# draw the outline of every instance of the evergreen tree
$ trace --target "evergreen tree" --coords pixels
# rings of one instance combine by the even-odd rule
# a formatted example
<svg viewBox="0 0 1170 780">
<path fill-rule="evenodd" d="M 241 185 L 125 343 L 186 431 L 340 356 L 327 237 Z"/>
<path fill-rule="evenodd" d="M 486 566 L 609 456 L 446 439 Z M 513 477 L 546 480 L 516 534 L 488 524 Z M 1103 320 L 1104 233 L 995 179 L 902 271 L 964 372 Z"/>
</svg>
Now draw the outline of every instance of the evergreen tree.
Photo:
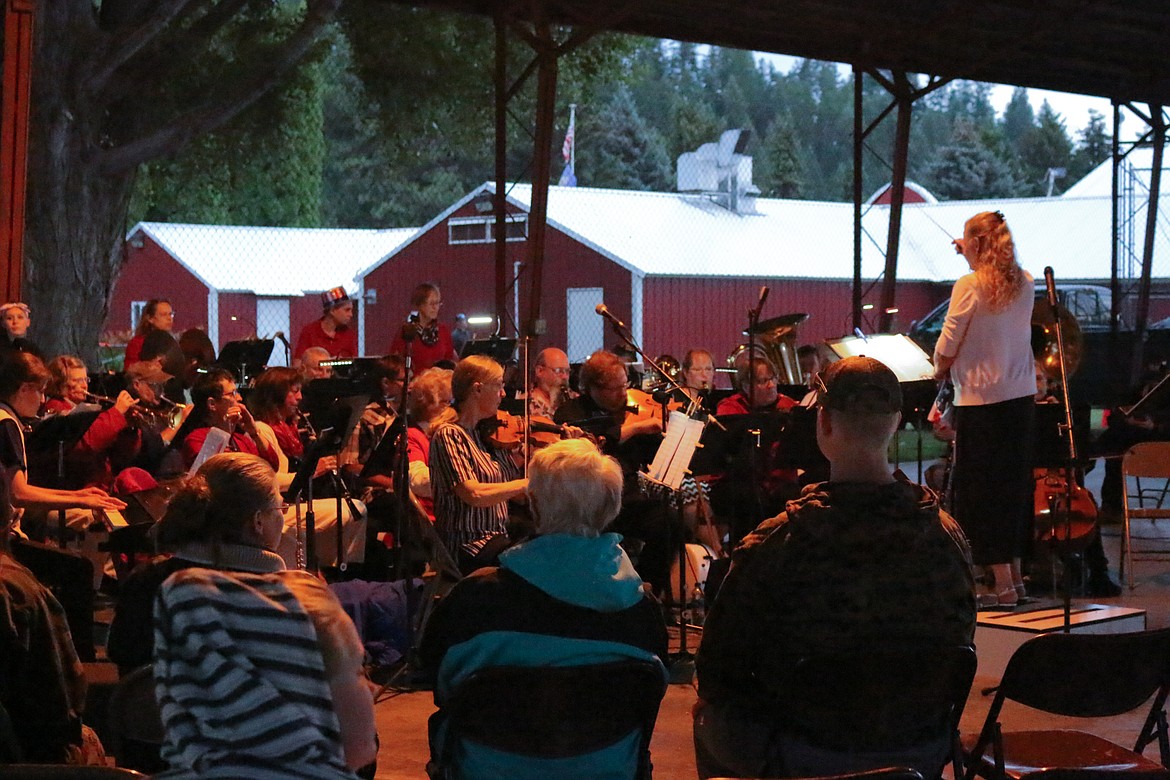
<svg viewBox="0 0 1170 780">
<path fill-rule="evenodd" d="M 1049 169 L 1068 168 L 1071 160 L 1072 145 L 1062 119 L 1045 100 L 1037 116 L 1037 123 L 1021 140 L 1019 152 L 1022 177 L 1020 196 L 1042 196 L 1047 194 Z M 1067 176 L 1056 179 L 1052 193 L 1059 194 L 1069 183 Z"/>
<path fill-rule="evenodd" d="M 760 189 L 763 197 L 798 198 L 802 195 L 803 181 L 800 148 L 791 120 L 784 112 L 776 116 L 763 143 L 759 147 L 759 156 L 755 161 L 754 182 Z"/>
<path fill-rule="evenodd" d="M 1006 144 L 1014 153 L 1018 154 L 1021 147 L 1022 139 L 1035 127 L 1035 116 L 1028 98 L 1027 90 L 1022 87 L 1016 87 L 1013 91 L 1011 99 L 1005 108 L 1001 122 L 1002 133 Z"/>
<path fill-rule="evenodd" d="M 1112 137 L 1106 130 L 1105 119 L 1102 114 L 1094 110 L 1089 110 L 1089 123 L 1080 131 L 1080 137 L 1069 167 L 1067 183 L 1070 185 L 1078 181 L 1102 163 L 1110 159 L 1112 152 Z"/>
<path fill-rule="evenodd" d="M 671 167 L 662 136 L 642 119 L 627 87 L 623 83 L 615 89 L 610 100 L 596 113 L 590 113 L 578 119 L 581 142 L 577 151 L 578 179 L 582 186 L 658 191 L 673 189 L 671 179 Z"/>
<path fill-rule="evenodd" d="M 923 182 L 939 200 L 953 200 L 983 198 L 1012 197 L 1018 188 L 1018 184 L 1006 162 L 991 150 L 973 123 L 961 118 L 956 123 L 951 143 L 941 148 L 935 158 L 926 169 Z"/>
</svg>

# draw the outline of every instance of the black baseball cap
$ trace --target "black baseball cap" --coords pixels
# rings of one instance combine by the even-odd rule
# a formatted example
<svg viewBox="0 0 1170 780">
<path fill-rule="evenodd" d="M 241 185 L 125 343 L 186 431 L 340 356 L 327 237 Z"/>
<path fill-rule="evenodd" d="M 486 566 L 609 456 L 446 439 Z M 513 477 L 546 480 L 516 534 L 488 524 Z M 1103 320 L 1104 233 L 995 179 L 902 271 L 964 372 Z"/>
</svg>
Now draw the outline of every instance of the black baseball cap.
<svg viewBox="0 0 1170 780">
<path fill-rule="evenodd" d="M 902 391 L 896 375 L 884 364 L 873 358 L 862 356 L 845 358 L 832 364 L 820 374 L 818 385 L 818 403 L 823 407 L 850 413 L 873 414 L 887 414 L 902 411 Z"/>
</svg>

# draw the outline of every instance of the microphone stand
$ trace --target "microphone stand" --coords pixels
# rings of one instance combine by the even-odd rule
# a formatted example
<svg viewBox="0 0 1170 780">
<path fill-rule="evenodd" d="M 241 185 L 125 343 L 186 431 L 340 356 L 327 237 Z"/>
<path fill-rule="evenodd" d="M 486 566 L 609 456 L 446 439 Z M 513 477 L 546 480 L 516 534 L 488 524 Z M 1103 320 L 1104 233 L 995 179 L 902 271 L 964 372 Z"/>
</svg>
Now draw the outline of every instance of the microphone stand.
<svg viewBox="0 0 1170 780">
<path fill-rule="evenodd" d="M 1065 528 L 1064 545 L 1060 551 L 1063 570 L 1063 601 L 1064 617 L 1063 632 L 1071 633 L 1071 568 L 1069 564 L 1069 546 L 1072 540 L 1071 518 L 1074 494 L 1074 472 L 1078 459 L 1071 409 L 1062 323 L 1059 314 L 1052 271 L 1051 267 L 1047 267 L 1045 271 L 1048 293 L 1048 301 L 1052 315 L 1056 334 L 1057 354 L 1065 417 L 1062 427 L 1067 436 L 1067 462 L 1065 478 L 1065 491 L 1064 522 Z M 1050 507 L 1054 525 L 1057 520 L 1055 509 L 1055 497 L 1050 497 Z M 1053 528 L 1053 539 L 1058 538 Z"/>
<path fill-rule="evenodd" d="M 680 607 L 679 626 L 679 651 L 671 655 L 670 672 L 671 681 L 681 683 L 688 682 L 693 678 L 695 658 L 688 645 L 688 631 L 691 627 L 688 618 L 690 595 L 687 591 L 687 559 L 685 534 L 680 531 L 686 528 L 683 503 L 678 498 L 678 491 L 672 491 L 676 497 L 678 525 L 680 530 L 678 545 L 678 557 L 679 571 L 678 592 L 676 600 Z M 618 322 L 611 319 L 611 325 L 615 335 L 634 351 L 647 365 L 673 389 L 686 395 L 682 386 L 638 345 L 629 331 Z M 663 403 L 663 415 L 668 414 Z M 695 406 L 697 402 L 692 399 L 691 406 Z"/>
</svg>

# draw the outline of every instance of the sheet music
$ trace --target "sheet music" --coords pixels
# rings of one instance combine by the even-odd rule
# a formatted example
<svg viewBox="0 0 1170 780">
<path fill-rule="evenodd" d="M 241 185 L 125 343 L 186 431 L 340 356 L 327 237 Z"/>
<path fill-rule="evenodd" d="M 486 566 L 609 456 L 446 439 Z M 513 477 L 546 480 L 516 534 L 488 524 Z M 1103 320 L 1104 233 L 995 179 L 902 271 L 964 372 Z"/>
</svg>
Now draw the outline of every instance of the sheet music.
<svg viewBox="0 0 1170 780">
<path fill-rule="evenodd" d="M 194 475 L 204 462 L 209 458 L 224 451 L 231 439 L 231 435 L 219 428 L 211 427 L 199 452 L 187 474 L 189 476 Z"/>
<path fill-rule="evenodd" d="M 703 421 L 692 419 L 680 411 L 671 411 L 664 438 L 649 468 L 648 475 L 651 479 L 665 484 L 676 491 L 688 472 L 691 459 L 698 444 L 705 425 Z"/>
</svg>

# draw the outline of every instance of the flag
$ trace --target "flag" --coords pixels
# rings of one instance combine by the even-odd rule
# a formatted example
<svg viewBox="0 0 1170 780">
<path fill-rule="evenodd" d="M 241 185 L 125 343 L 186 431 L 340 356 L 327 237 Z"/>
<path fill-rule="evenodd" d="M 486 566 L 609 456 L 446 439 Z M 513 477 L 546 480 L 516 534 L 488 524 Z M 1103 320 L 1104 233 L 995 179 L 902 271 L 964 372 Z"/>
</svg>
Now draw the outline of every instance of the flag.
<svg viewBox="0 0 1170 780">
<path fill-rule="evenodd" d="M 572 165 L 573 157 L 575 134 L 575 115 L 573 115 L 563 143 L 562 150 L 563 159 L 566 163 Z"/>
<path fill-rule="evenodd" d="M 572 105 L 570 123 L 562 147 L 562 153 L 565 163 L 565 167 L 558 182 L 559 186 L 573 187 L 578 183 L 575 174 L 575 105 Z"/>
</svg>

